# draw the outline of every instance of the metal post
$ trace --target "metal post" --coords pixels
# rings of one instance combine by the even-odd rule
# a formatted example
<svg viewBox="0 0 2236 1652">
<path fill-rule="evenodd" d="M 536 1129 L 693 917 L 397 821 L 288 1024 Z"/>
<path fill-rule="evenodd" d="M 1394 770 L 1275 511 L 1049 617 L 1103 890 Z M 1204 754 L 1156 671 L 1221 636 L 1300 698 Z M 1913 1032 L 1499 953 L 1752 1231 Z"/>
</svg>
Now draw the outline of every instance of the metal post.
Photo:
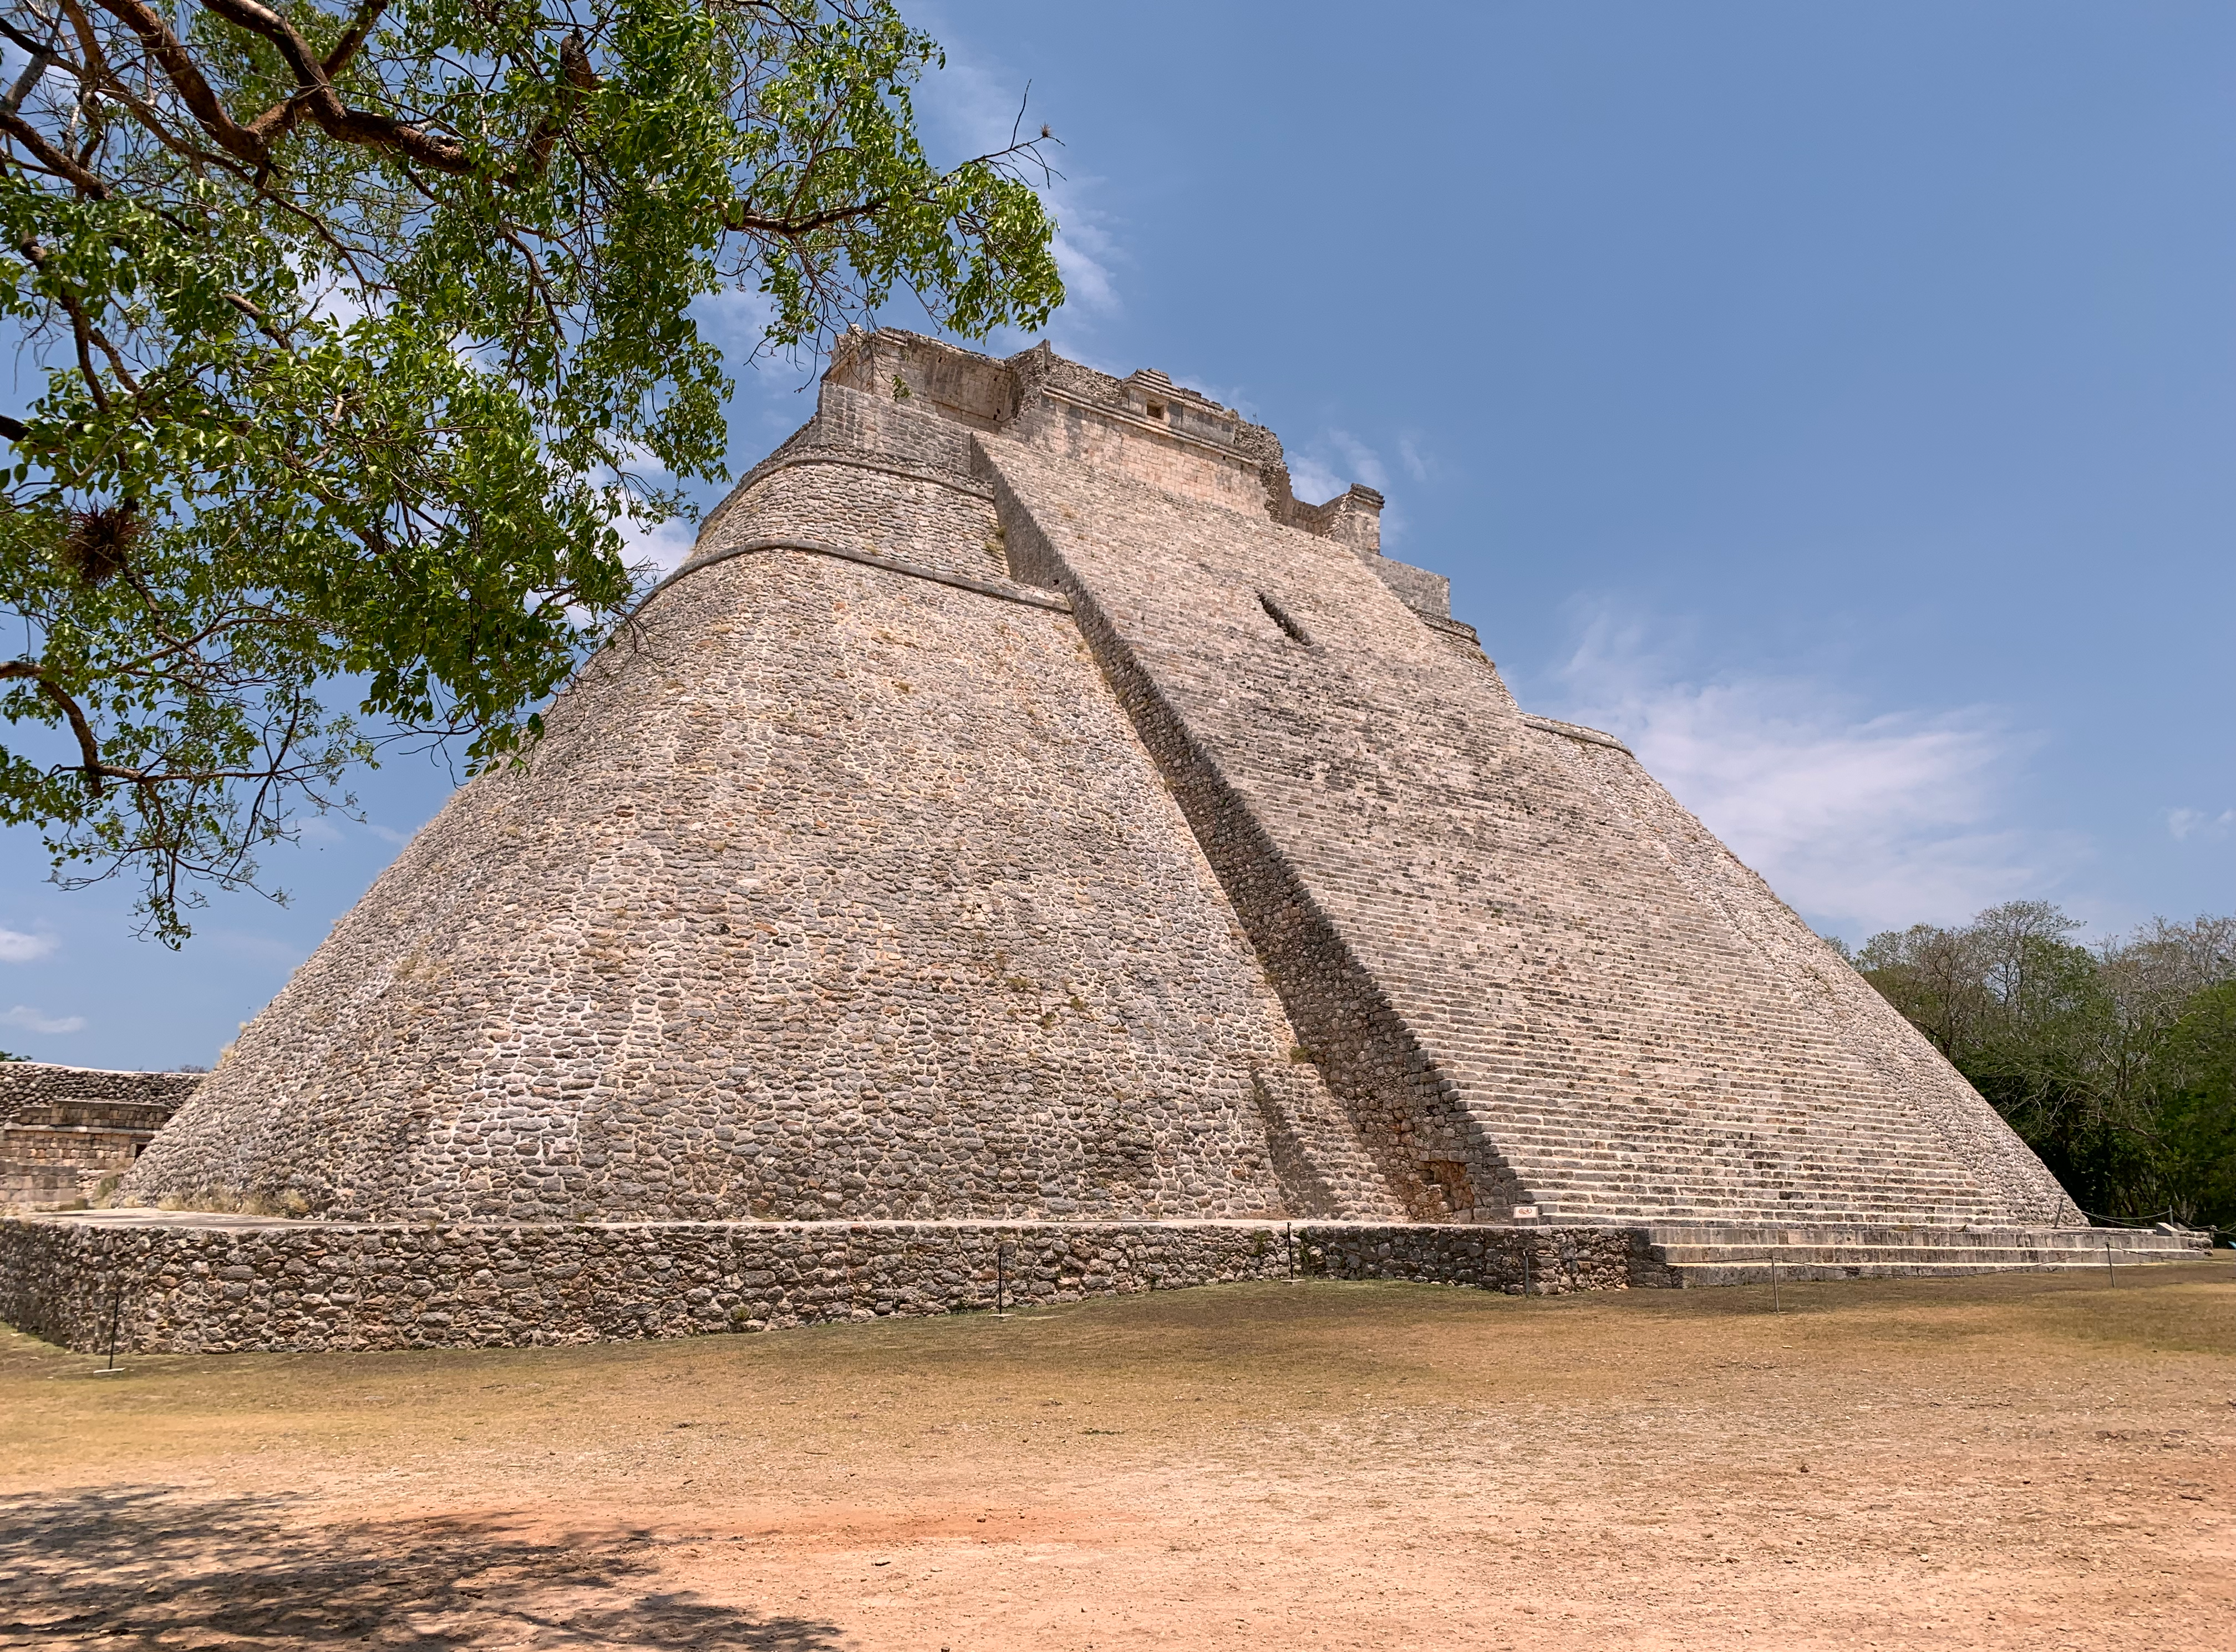
<svg viewBox="0 0 2236 1652">
<path fill-rule="evenodd" d="M 1522 1254 L 1523 1283 L 1523 1293 L 1525 1297 L 1532 1293 L 1531 1267 L 1531 1256 L 1530 1248 L 1526 1242 Z"/>
<path fill-rule="evenodd" d="M 2103 1246 L 2106 1257 L 2108 1285 L 2112 1287 L 2116 1287 L 2116 1278 L 2111 1246 L 2108 1240 Z"/>
<path fill-rule="evenodd" d="M 1292 1283 L 1296 1282 L 1297 1276 L 1292 1224 L 1285 1224 L 1284 1232 L 1287 1280 Z"/>
<path fill-rule="evenodd" d="M 1781 1312 L 1777 1259 L 1773 1255 L 1770 1258 L 1771 1274 L 1773 1294 L 1773 1313 Z"/>
<path fill-rule="evenodd" d="M 113 1284 L 111 1307 L 108 1342 L 108 1362 L 106 1367 L 95 1374 L 115 1374 L 116 1370 L 115 1360 L 121 1307 L 122 1283 L 121 1274 Z"/>
<path fill-rule="evenodd" d="M 1005 1292 L 1006 1283 L 1005 1263 L 1006 1244 L 997 1240 L 996 1249 L 996 1318 L 1005 1318 Z"/>
</svg>

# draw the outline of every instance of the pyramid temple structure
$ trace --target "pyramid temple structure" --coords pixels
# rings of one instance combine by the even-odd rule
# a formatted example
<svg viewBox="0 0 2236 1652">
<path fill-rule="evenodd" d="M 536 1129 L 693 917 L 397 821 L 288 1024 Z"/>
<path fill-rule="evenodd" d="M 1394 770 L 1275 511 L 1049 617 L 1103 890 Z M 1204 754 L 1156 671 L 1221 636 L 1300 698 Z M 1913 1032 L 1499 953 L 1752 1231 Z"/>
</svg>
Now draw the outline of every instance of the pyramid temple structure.
<svg viewBox="0 0 2236 1652">
<path fill-rule="evenodd" d="M 1688 1243 L 1832 1265 L 2030 1260 L 2085 1221 L 2047 1169 L 1946 1061 L 1608 734 L 1522 711 L 1436 574 L 1383 556 L 1375 490 L 1299 502 L 1274 433 L 1150 370 L 1113 378 L 1036 348 L 1003 361 L 890 330 L 847 336 L 807 424 L 739 483 L 697 543 L 554 705 L 529 763 L 472 780 L 418 835 L 142 1153 L 122 1186 L 148 1245 L 158 1210 L 263 1211 L 273 1232 L 516 1235 L 480 1272 L 527 1290 L 555 1234 L 700 1235 L 699 1313 L 753 1322 L 977 1300 L 985 1268 L 952 1247 L 1007 1232 L 1078 1288 L 1297 1266 L 1299 1225 L 1317 1267 L 1503 1281 L 1519 1246 L 1570 1283 L 1665 1281 Z M 832 1234 L 845 1234 L 844 1289 L 819 1309 L 808 1280 Z M 791 1263 L 747 1254 L 783 1234 Z"/>
</svg>

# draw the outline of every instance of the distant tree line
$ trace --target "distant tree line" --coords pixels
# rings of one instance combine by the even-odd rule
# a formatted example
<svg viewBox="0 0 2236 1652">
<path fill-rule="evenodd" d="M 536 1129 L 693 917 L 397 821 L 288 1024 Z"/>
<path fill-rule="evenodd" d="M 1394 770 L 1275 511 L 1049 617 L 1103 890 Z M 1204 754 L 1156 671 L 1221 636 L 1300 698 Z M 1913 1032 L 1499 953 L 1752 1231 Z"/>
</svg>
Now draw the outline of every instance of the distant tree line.
<svg viewBox="0 0 2236 1652">
<path fill-rule="evenodd" d="M 2236 917 L 2202 917 L 2185 925 L 2156 918 L 2129 934 L 2089 947 L 2074 938 L 2082 925 L 2049 903 L 2019 900 L 1990 908 L 1956 928 L 1923 925 L 1874 936 L 1858 951 L 1834 942 L 1841 953 L 1980 1090 L 2091 1214 L 2127 1221 L 2165 1220 L 2236 1229 Z"/>
</svg>

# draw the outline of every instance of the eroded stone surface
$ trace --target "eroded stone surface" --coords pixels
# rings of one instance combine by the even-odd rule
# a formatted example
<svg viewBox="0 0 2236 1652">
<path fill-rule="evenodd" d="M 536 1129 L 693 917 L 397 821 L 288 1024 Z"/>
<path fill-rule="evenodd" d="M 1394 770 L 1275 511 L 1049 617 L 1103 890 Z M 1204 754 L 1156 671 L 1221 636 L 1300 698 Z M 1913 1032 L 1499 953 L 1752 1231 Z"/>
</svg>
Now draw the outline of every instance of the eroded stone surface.
<svg viewBox="0 0 2236 1652">
<path fill-rule="evenodd" d="M 528 1345 L 756 1331 L 812 1323 L 995 1309 L 1080 1300 L 1095 1296 L 1280 1277 L 1410 1279 L 1552 1294 L 1668 1282 L 1637 1231 L 1603 1227 L 1567 1231 L 1433 1226 L 1200 1223 L 448 1224 L 437 1227 L 236 1219 L 127 1222 L 53 1218 L 0 1221 L 0 1319 L 64 1346 L 105 1350 L 113 1322 L 120 1351 L 183 1353 Z"/>
<path fill-rule="evenodd" d="M 2062 1190 L 1963 1082 L 1607 736 L 1522 715 L 1434 575 L 1382 557 L 1373 490 L 1296 501 L 1277 438 L 1153 372 L 1116 380 L 1036 349 L 1003 363 L 891 332 L 852 339 L 825 379 L 818 412 L 710 518 L 696 555 L 559 700 L 531 767 L 465 787 L 345 918 L 133 1171 L 130 1199 L 283 1198 L 334 1221 L 1183 1221 L 1247 1217 L 1503 1222 L 1534 1208 L 1549 1221 L 2049 1225 L 2073 1216 Z"/>
</svg>

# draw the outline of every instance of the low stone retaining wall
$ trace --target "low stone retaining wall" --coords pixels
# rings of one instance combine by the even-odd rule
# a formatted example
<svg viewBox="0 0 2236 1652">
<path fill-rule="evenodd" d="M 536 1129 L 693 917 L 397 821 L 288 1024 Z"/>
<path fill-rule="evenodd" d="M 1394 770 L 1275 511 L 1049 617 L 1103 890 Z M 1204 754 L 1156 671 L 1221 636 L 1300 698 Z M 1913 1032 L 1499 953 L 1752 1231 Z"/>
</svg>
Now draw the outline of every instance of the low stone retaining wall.
<svg viewBox="0 0 2236 1652">
<path fill-rule="evenodd" d="M 519 1346 L 753 1331 L 830 1321 L 993 1309 L 998 1282 L 1008 1302 L 1023 1306 L 1237 1280 L 1287 1277 L 1394 1278 L 1520 1291 L 1545 1294 L 1673 1283 L 1667 1269 L 1647 1256 L 1643 1230 L 1325 1223 L 905 1223 L 350 1224 L 150 1212 L 102 1212 L 0 1221 L 0 1320 L 57 1345 L 90 1352 L 106 1348 L 114 1312 L 119 1351 L 171 1353 Z"/>
</svg>

